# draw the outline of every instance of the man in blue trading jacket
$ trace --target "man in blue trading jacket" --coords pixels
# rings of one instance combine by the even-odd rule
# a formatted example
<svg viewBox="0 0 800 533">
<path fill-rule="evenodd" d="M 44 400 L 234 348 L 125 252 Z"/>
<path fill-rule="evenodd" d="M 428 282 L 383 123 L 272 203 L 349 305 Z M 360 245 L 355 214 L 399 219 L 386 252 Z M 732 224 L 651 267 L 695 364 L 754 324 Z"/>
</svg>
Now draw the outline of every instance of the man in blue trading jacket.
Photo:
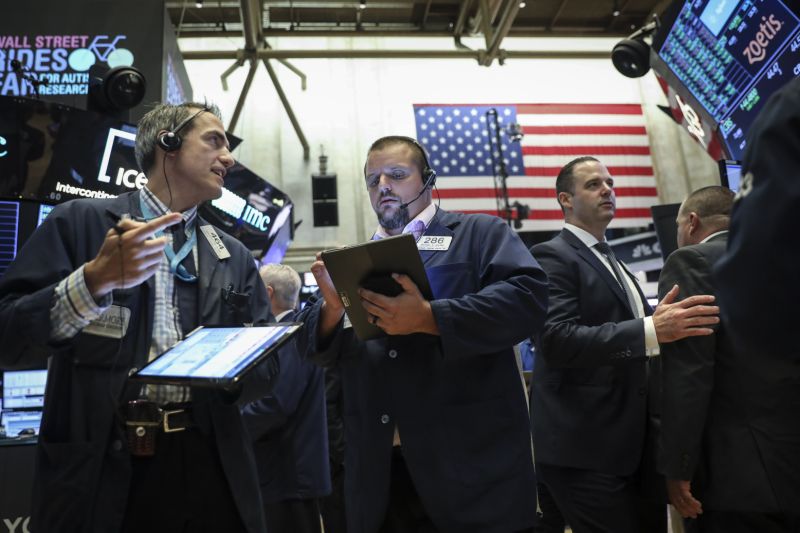
<svg viewBox="0 0 800 533">
<path fill-rule="evenodd" d="M 756 119 L 748 136 L 748 145 L 744 156 L 741 188 L 734 201 L 728 249 L 716 267 L 715 276 L 725 330 L 734 348 L 729 363 L 738 377 L 739 392 L 746 400 L 746 423 L 749 431 L 742 437 L 758 451 L 766 476 L 761 483 L 770 487 L 769 491 L 757 495 L 763 514 L 759 524 L 770 523 L 767 533 L 800 531 L 800 424 L 800 353 L 797 336 L 797 308 L 800 301 L 800 235 L 797 228 L 797 207 L 800 201 L 800 80 L 795 78 L 770 98 Z M 732 513 L 730 519 L 744 525 L 741 513 Z"/>
<path fill-rule="evenodd" d="M 270 394 L 247 405 L 242 410 L 245 423 L 253 440 L 268 531 L 272 533 L 320 533 L 321 527 L 318 499 L 331 492 L 327 439 L 324 372 L 322 368 L 299 356 L 292 343 L 279 352 L 281 374 Z M 260 275 L 267 288 L 272 310 L 277 322 L 293 322 L 301 284 L 299 275 L 289 265 L 269 264 L 260 268 Z"/>
<path fill-rule="evenodd" d="M 235 392 L 161 386 L 145 388 L 128 382 L 127 375 L 201 324 L 237 325 L 268 320 L 269 302 L 250 253 L 241 243 L 210 226 L 197 215 L 197 204 L 221 196 L 225 171 L 234 164 L 217 108 L 190 103 L 176 106 L 158 105 L 141 119 L 136 141 L 136 160 L 149 178 L 146 188 L 111 199 L 75 200 L 55 207 L 10 266 L 0 284 L 0 365 L 12 366 L 49 363 L 45 405 L 38 448 L 31 529 L 43 532 L 264 532 L 264 523 L 252 450 L 236 404 L 264 395 L 276 368 L 261 364 L 249 384 Z M 158 422 L 155 428 L 141 422 Z"/>
<path fill-rule="evenodd" d="M 379 222 L 375 239 L 407 231 L 414 232 L 435 299 L 427 302 L 407 275 L 393 275 L 404 292 L 393 298 L 362 289 L 362 305 L 389 336 L 364 342 L 357 339 L 343 319 L 344 309 L 322 261 L 311 265 L 323 297 L 302 313 L 307 325 L 305 336 L 298 341 L 317 362 L 341 367 L 345 402 L 345 482 L 349 533 L 402 532 L 501 532 L 530 531 L 535 521 L 535 479 L 524 383 L 515 360 L 513 346 L 541 328 L 546 310 L 546 276 L 518 238 L 499 217 L 445 213 L 432 203 L 431 192 L 435 177 L 422 147 L 411 138 L 394 136 L 378 139 L 368 150 L 364 181 Z M 425 236 L 441 236 L 445 246 L 426 247 Z"/>
<path fill-rule="evenodd" d="M 718 309 L 710 304 L 714 297 L 697 295 L 673 304 L 678 288 L 672 288 L 653 313 L 633 276 L 614 256 L 605 239 L 605 230 L 615 215 L 614 181 L 606 167 L 594 157 L 580 157 L 563 166 L 556 179 L 557 199 L 565 215 L 565 228 L 554 239 L 531 248 L 549 277 L 549 308 L 544 330 L 538 342 L 531 389 L 532 420 L 538 473 L 570 526 L 577 533 L 593 532 L 630 533 L 666 531 L 666 502 L 663 496 L 663 480 L 656 479 L 650 423 L 656 424 L 657 403 L 648 392 L 648 372 L 655 373 L 647 358 L 658 353 L 658 342 L 670 342 L 687 336 L 712 334 L 707 325 L 718 323 Z"/>
</svg>

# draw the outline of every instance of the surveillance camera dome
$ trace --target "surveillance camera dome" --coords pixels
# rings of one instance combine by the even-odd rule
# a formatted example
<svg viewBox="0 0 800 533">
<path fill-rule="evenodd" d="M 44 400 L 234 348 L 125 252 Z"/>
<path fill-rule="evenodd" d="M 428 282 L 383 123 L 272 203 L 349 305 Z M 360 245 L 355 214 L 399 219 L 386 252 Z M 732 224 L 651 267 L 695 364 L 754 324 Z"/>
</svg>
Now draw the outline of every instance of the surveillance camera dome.
<svg viewBox="0 0 800 533">
<path fill-rule="evenodd" d="M 635 39 L 624 39 L 614 46 L 611 56 L 613 64 L 618 71 L 625 76 L 631 78 L 636 78 L 644 76 L 650 69 L 650 47 L 640 38 Z"/>
</svg>

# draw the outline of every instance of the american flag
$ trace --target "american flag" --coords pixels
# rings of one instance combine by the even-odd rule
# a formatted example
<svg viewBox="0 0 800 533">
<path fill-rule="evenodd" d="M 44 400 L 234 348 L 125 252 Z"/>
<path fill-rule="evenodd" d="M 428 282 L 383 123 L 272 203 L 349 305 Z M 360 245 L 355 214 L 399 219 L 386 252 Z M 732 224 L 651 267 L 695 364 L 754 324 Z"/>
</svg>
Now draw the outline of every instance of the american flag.
<svg viewBox="0 0 800 533">
<path fill-rule="evenodd" d="M 501 143 L 508 175 L 507 186 L 510 203 L 519 202 L 531 208 L 529 219 L 523 222 L 521 231 L 543 231 L 560 229 L 563 225 L 563 215 L 555 199 L 555 179 L 561 167 L 573 158 L 585 155 L 594 156 L 606 165 L 614 179 L 617 202 L 616 216 L 610 227 L 642 227 L 651 223 L 650 205 L 659 204 L 644 116 L 640 104 L 492 104 L 468 105 L 414 104 L 417 137 L 429 152 L 431 166 L 437 171 L 437 186 L 442 208 L 459 212 L 498 214 L 492 153 L 496 148 L 493 131 L 487 130 L 488 110 L 496 109 L 501 131 Z M 505 130 L 511 123 L 519 123 L 525 136 L 521 142 L 511 141 Z"/>
</svg>

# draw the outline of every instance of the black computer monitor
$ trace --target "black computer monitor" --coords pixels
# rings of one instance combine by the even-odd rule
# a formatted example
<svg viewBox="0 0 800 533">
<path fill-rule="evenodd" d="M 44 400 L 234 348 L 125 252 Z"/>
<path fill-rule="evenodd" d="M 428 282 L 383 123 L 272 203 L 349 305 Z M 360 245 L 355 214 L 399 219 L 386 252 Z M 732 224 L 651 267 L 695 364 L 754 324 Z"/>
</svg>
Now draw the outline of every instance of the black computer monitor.
<svg viewBox="0 0 800 533">
<path fill-rule="evenodd" d="M 667 204 L 650 206 L 655 229 L 661 250 L 661 253 L 664 260 L 674 251 L 678 248 L 677 241 L 677 229 L 676 220 L 681 203 L 674 203 L 672 204 Z"/>
<path fill-rule="evenodd" d="M 742 165 L 741 161 L 735 160 L 720 160 L 718 161 L 721 185 L 729 188 L 734 192 L 738 192 L 740 186 Z"/>
<path fill-rule="evenodd" d="M 42 416 L 47 375 L 47 370 L 43 369 L 27 370 L 5 371 L 2 374 L 3 399 L 1 420 L 7 437 L 14 437 L 27 434 L 31 435 L 38 434 Z"/>
<path fill-rule="evenodd" d="M 16 199 L 0 199 L 0 278 L 4 275 L 5 271 L 14 259 L 16 255 L 33 232 L 42 222 L 52 209 L 52 205 L 32 200 Z"/>
</svg>

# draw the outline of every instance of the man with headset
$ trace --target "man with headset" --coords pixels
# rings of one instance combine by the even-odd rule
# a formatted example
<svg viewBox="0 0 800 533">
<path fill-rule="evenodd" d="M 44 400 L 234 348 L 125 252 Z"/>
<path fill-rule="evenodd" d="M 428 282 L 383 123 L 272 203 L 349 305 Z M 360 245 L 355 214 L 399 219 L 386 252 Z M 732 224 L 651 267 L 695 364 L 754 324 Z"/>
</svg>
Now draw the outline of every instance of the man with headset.
<svg viewBox="0 0 800 533">
<path fill-rule="evenodd" d="M 311 265 L 322 295 L 297 318 L 308 325 L 299 343 L 301 350 L 323 365 L 340 367 L 345 404 L 345 487 L 349 533 L 454 531 L 484 533 L 530 531 L 535 521 L 535 481 L 525 388 L 512 347 L 541 328 L 546 314 L 547 287 L 544 273 L 517 236 L 497 217 L 444 212 L 432 203 L 431 189 L 436 177 L 421 146 L 411 138 L 394 136 L 378 139 L 368 150 L 364 181 L 378 222 L 374 238 L 413 232 L 435 299 L 427 301 L 407 275 L 393 274 L 403 293 L 391 298 L 362 288 L 360 303 L 389 336 L 364 342 L 356 338 L 344 317 L 343 306 L 321 259 Z"/>
<path fill-rule="evenodd" d="M 212 227 L 197 215 L 197 204 L 221 196 L 224 175 L 234 163 L 217 108 L 188 102 L 177 106 L 158 105 L 141 119 L 136 140 L 136 160 L 149 179 L 145 188 L 109 199 L 80 199 L 56 206 L 9 268 L 0 285 L 0 365 L 49 364 L 45 406 L 38 449 L 31 527 L 34 531 L 83 532 L 115 531 L 132 532 L 262 532 L 265 528 L 251 446 L 246 437 L 237 405 L 264 394 L 277 370 L 268 364 L 256 369 L 251 382 L 235 392 L 161 386 L 144 388 L 127 380 L 128 375 L 201 324 L 238 325 L 269 320 L 268 298 L 249 251 L 239 242 Z"/>
</svg>

